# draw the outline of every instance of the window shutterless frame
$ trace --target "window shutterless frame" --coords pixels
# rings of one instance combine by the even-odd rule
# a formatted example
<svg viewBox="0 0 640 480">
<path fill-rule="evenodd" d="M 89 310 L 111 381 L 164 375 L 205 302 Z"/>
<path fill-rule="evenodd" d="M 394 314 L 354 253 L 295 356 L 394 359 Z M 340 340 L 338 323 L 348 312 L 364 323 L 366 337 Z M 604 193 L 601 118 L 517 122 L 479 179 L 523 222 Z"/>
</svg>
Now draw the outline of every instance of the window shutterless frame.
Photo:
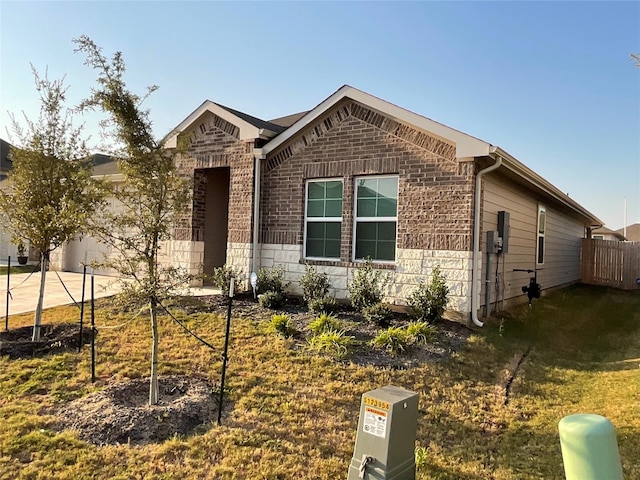
<svg viewBox="0 0 640 480">
<path fill-rule="evenodd" d="M 343 188 L 344 184 L 342 178 L 307 179 L 305 186 L 305 206 L 304 229 L 303 258 L 311 260 L 328 260 L 335 261 L 340 259 L 342 224 Z"/>
<path fill-rule="evenodd" d="M 397 233 L 398 181 L 398 175 L 373 175 L 356 177 L 354 183 L 354 212 L 352 254 L 353 261 L 359 262 L 368 257 L 378 263 L 394 263 L 396 259 Z"/>
<path fill-rule="evenodd" d="M 536 264 L 540 265 L 544 264 L 545 252 L 545 247 L 546 217 L 546 208 L 542 205 L 538 205 L 537 223 L 536 248 Z"/>
</svg>

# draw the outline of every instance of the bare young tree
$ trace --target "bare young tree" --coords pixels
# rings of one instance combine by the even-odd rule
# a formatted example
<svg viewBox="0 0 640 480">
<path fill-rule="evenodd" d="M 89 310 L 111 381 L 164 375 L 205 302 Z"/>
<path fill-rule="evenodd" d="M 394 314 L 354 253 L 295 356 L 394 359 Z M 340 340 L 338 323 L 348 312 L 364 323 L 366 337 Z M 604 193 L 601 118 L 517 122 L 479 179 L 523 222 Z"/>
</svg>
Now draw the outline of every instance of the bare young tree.
<svg viewBox="0 0 640 480">
<path fill-rule="evenodd" d="M 32 120 L 23 112 L 24 127 L 12 114 L 12 140 L 18 144 L 9 151 L 14 168 L 8 174 L 7 189 L 0 190 L 0 210 L 5 227 L 11 232 L 15 242 L 27 241 L 39 252 L 41 279 L 32 339 L 39 340 L 47 269 L 51 252 L 86 230 L 88 220 L 102 203 L 102 194 L 99 182 L 91 178 L 91 167 L 85 142 L 82 135 L 82 127 L 73 127 L 71 110 L 65 107 L 67 88 L 64 84 L 64 78 L 59 80 L 49 80 L 47 75 L 40 76 L 32 65 L 36 89 L 40 96 L 40 113 L 37 120 Z"/>
<path fill-rule="evenodd" d="M 76 51 L 86 54 L 85 64 L 98 72 L 97 87 L 92 89 L 90 97 L 80 104 L 80 109 L 100 109 L 108 115 L 108 121 L 102 126 L 109 128 L 118 147 L 114 153 L 120 172 L 124 177 L 124 187 L 115 189 L 111 193 L 118 207 L 116 211 L 106 210 L 95 227 L 95 234 L 118 252 L 120 257 L 109 259 L 105 264 L 133 282 L 123 284 L 124 294 L 130 303 L 147 304 L 149 308 L 152 338 L 149 404 L 158 402 L 158 347 L 159 343 L 157 313 L 160 302 L 175 292 L 176 288 L 187 285 L 188 278 L 186 273 L 169 265 L 163 265 L 157 260 L 161 242 L 170 240 L 172 226 L 187 211 L 190 192 L 188 184 L 178 173 L 175 163 L 176 150 L 166 149 L 162 140 L 155 139 L 148 110 L 142 109 L 142 103 L 157 87 L 150 87 L 146 95 L 139 96 L 131 92 L 124 81 L 125 67 L 121 52 L 116 52 L 110 60 L 104 56 L 101 49 L 86 35 L 74 40 Z"/>
</svg>

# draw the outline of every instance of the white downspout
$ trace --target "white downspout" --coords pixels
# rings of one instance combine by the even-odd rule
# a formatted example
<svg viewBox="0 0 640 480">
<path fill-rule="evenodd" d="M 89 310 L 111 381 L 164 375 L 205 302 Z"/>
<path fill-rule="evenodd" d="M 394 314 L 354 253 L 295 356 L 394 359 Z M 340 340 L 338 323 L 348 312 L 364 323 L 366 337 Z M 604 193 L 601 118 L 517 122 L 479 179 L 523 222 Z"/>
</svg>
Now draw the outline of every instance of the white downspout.
<svg viewBox="0 0 640 480">
<path fill-rule="evenodd" d="M 259 264 L 258 266 L 259 258 L 258 250 L 259 248 L 259 224 L 260 202 L 260 187 L 261 165 L 261 159 L 264 157 L 261 149 L 256 148 L 254 151 L 255 166 L 254 164 L 254 200 L 253 223 L 253 230 L 252 265 L 252 272 L 258 273 Z"/>
<path fill-rule="evenodd" d="M 480 269 L 479 271 L 478 260 L 481 254 L 480 249 L 480 226 L 481 198 L 482 176 L 500 167 L 502 163 L 502 157 L 498 155 L 496 163 L 479 171 L 476 175 L 474 210 L 474 230 L 473 241 L 472 264 L 472 277 L 471 294 L 472 298 L 471 317 L 473 324 L 479 327 L 483 327 L 484 323 L 479 320 L 477 315 L 480 292 L 478 290 Z"/>
</svg>

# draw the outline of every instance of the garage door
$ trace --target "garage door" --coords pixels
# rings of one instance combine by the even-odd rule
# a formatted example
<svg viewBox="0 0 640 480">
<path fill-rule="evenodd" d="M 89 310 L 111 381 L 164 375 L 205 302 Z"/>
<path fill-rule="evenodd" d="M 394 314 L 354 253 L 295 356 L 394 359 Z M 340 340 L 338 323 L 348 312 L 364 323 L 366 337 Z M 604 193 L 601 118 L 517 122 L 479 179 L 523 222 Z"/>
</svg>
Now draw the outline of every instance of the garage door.
<svg viewBox="0 0 640 480">
<path fill-rule="evenodd" d="M 92 261 L 103 262 L 105 257 L 111 253 L 111 247 L 100 242 L 94 238 L 90 237 L 83 237 L 72 241 L 70 241 L 65 250 L 65 270 L 73 272 L 82 272 L 84 264 L 91 266 Z M 109 269 L 100 269 L 96 268 L 94 272 L 100 275 L 113 275 L 116 274 Z"/>
</svg>

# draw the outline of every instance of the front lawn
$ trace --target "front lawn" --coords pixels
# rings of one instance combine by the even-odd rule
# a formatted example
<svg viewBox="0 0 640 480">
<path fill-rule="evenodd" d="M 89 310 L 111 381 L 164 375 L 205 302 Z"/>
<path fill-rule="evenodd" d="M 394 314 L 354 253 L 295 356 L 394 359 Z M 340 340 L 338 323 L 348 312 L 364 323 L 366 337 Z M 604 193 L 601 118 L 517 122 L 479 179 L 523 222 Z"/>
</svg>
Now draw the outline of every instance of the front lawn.
<svg viewBox="0 0 640 480">
<path fill-rule="evenodd" d="M 31 273 L 39 270 L 39 265 L 13 265 L 10 267 L 10 274 Z M 4 266 L 0 266 L 0 276 L 6 276 L 9 269 L 5 264 Z"/>
<path fill-rule="evenodd" d="M 535 301 L 533 307 L 518 307 L 470 336 L 462 349 L 446 357 L 398 368 L 386 368 L 324 357 L 309 351 L 301 339 L 284 339 L 266 333 L 265 321 L 272 313 L 256 307 L 250 315 L 235 313 L 232 326 L 227 377 L 232 403 L 221 425 L 187 437 L 176 436 L 160 444 L 96 446 L 83 442 L 74 431 L 55 432 L 55 410 L 68 402 L 119 381 L 148 375 L 150 338 L 147 318 L 132 312 L 115 315 L 105 305 L 98 310 L 97 384 L 90 384 L 90 349 L 25 360 L 0 359 L 0 479 L 328 479 L 346 478 L 354 444 L 361 393 L 390 383 L 420 392 L 418 436 L 418 479 L 564 479 L 556 424 L 563 416 L 584 411 L 604 415 L 616 425 L 625 478 L 640 478 L 640 417 L 637 413 L 640 383 L 640 296 L 590 287 L 572 287 Z M 199 373 L 215 383 L 219 380 L 225 320 L 222 314 L 205 312 L 194 298 L 189 308 L 176 308 L 177 317 L 220 351 L 213 352 L 190 337 L 166 316 L 161 318 L 161 375 Z M 46 310 L 43 322 L 77 321 L 78 311 L 73 306 Z M 10 318 L 11 327 L 30 324 L 32 314 Z"/>
</svg>

